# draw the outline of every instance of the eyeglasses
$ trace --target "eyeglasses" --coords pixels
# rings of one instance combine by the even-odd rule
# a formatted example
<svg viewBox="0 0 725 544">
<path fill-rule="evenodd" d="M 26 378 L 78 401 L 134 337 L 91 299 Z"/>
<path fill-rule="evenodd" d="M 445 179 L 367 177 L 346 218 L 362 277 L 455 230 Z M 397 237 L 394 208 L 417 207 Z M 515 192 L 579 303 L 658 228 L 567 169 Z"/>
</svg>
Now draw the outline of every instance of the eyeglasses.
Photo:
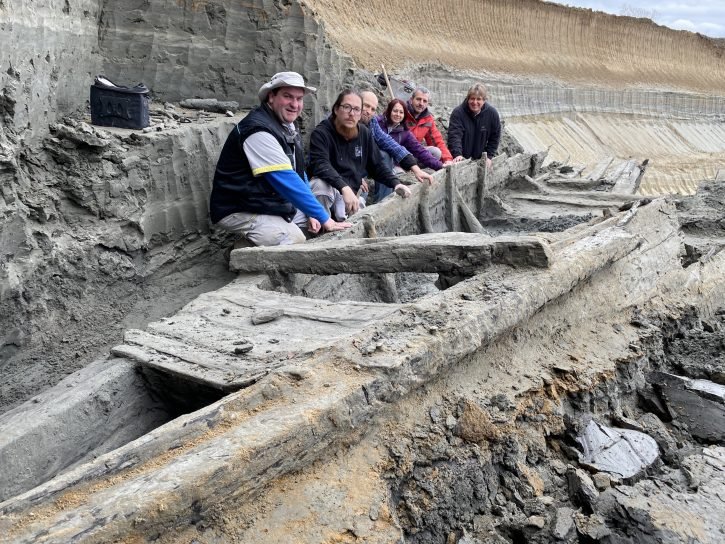
<svg viewBox="0 0 725 544">
<path fill-rule="evenodd" d="M 353 107 L 352 105 L 348 104 L 343 104 L 338 107 L 343 111 L 348 114 L 351 113 L 355 115 L 360 115 L 362 111 L 363 110 L 359 107 Z"/>
</svg>

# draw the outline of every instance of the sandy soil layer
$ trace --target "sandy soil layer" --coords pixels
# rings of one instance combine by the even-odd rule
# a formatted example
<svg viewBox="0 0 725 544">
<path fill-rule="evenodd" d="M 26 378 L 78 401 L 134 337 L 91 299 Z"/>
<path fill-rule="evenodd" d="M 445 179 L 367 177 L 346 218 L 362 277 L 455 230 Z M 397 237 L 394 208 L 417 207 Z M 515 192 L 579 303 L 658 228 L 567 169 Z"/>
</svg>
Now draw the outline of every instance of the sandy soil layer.
<svg viewBox="0 0 725 544">
<path fill-rule="evenodd" d="M 401 67 L 408 63 L 431 63 L 495 74 L 537 75 L 564 81 L 619 87 L 631 85 L 721 93 L 725 65 L 721 44 L 696 34 L 671 30 L 644 19 L 622 17 L 533 0 L 512 2 L 505 0 L 463 0 L 390 3 L 378 0 L 359 2 L 352 11 L 344 4 L 327 0 L 306 0 L 305 4 L 325 23 L 329 37 L 361 66 L 375 71 L 382 62 L 391 67 Z"/>
</svg>

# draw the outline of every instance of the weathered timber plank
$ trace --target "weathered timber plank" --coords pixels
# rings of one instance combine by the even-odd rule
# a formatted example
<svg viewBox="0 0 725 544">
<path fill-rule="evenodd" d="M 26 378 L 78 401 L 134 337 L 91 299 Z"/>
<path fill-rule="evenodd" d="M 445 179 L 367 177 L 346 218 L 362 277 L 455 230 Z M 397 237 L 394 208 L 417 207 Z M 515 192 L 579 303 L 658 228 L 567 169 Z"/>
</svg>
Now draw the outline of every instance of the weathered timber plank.
<svg viewBox="0 0 725 544">
<path fill-rule="evenodd" d="M 627 161 L 626 161 L 617 169 L 613 172 L 611 180 L 614 184 L 612 191 L 615 192 L 632 194 L 636 189 L 636 182 L 640 175 L 641 171 L 639 166 L 636 160 L 632 159 Z"/>
<path fill-rule="evenodd" d="M 618 207 L 626 203 L 638 201 L 642 196 L 629 194 L 619 194 L 604 192 L 569 192 L 551 193 L 544 195 L 532 193 L 517 193 L 510 196 L 510 200 L 516 200 L 534 202 L 545 204 L 564 204 L 584 208 L 591 208 Z"/>
<path fill-rule="evenodd" d="M 210 311 L 222 300 L 255 311 L 261 309 L 283 309 L 286 315 L 345 325 L 349 323 L 361 327 L 367 322 L 384 318 L 397 310 L 399 306 L 395 305 L 352 301 L 334 302 L 268 291 L 235 289 L 230 288 L 208 294 Z"/>
<path fill-rule="evenodd" d="M 345 240 L 305 245 L 249 248 L 232 251 L 230 269 L 243 272 L 261 272 L 273 269 L 288 273 L 305 273 L 325 275 L 343 273 L 427 272 L 470 272 L 496 263 L 520 266 L 548 267 L 551 262 L 551 253 L 545 241 L 535 237 L 502 237 L 492 238 L 486 235 L 469 233 L 438 233 L 403 237 L 360 240 Z"/>
<path fill-rule="evenodd" d="M 455 189 L 455 195 L 463 220 L 461 223 L 465 223 L 467 227 L 467 232 L 489 235 L 480 223 L 475 215 L 464 200 L 457 187 Z"/>
<path fill-rule="evenodd" d="M 229 368 L 234 366 L 237 361 L 233 355 L 191 345 L 185 342 L 135 329 L 129 329 L 124 335 L 124 340 L 127 344 L 136 345 L 149 354 L 153 354 L 153 351 L 168 356 L 208 369 L 225 371 Z"/>
<path fill-rule="evenodd" d="M 550 187 L 569 189 L 579 191 L 585 191 L 601 185 L 603 181 L 599 180 L 590 180 L 579 178 L 554 178 L 548 180 L 546 184 Z"/>
<path fill-rule="evenodd" d="M 252 360 L 198 346 L 138 330 L 129 330 L 124 335 L 124 341 L 132 347 L 137 346 L 135 350 L 129 350 L 127 346 L 119 346 L 112 351 L 132 358 L 141 365 L 150 367 L 222 390 L 238 389 L 256 381 L 268 371 L 265 364 Z M 133 356 L 134 351 L 142 356 Z"/>
<path fill-rule="evenodd" d="M 586 177 L 587 180 L 600 180 L 604 175 L 607 170 L 613 161 L 615 157 L 609 156 L 604 159 L 595 165 L 595 166 Z"/>
<path fill-rule="evenodd" d="M 309 354 L 317 350 L 322 350 L 372 322 L 383 319 L 399 309 L 400 305 L 351 302 L 336 303 L 259 290 L 255 287 L 240 288 L 227 286 L 221 290 L 203 295 L 186 307 L 173 318 L 150 324 L 148 332 L 131 330 L 124 335 L 125 344 L 112 349 L 113 353 L 133 360 L 142 366 L 153 368 L 168 374 L 225 391 L 235 390 L 250 385 L 270 371 L 288 363 L 289 358 Z"/>
</svg>

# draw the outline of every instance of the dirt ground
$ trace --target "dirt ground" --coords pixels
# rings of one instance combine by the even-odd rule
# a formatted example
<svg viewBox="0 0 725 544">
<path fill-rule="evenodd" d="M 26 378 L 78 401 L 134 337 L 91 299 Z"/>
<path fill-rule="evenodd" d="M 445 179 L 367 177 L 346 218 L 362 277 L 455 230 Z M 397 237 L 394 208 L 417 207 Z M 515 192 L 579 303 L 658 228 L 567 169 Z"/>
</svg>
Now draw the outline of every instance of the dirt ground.
<svg viewBox="0 0 725 544">
<path fill-rule="evenodd" d="M 41 320 L 42 324 L 33 335 L 33 342 L 28 348 L 17 352 L 2 364 L 3 381 L 0 385 L 0 412 L 6 411 L 56 383 L 94 360 L 107 357 L 110 348 L 122 342 L 124 331 L 131 328 L 144 328 L 147 323 L 173 314 L 201 293 L 216 289 L 234 279 L 218 246 L 211 246 L 211 252 L 170 270 L 160 270 L 151 277 L 142 280 L 118 278 L 108 283 L 108 277 L 95 269 L 80 270 L 80 277 L 52 276 L 52 286 L 38 286 L 37 297 L 51 305 L 55 299 L 63 306 L 57 310 L 70 317 L 56 321 Z M 33 297 L 31 287 L 26 293 Z"/>
</svg>

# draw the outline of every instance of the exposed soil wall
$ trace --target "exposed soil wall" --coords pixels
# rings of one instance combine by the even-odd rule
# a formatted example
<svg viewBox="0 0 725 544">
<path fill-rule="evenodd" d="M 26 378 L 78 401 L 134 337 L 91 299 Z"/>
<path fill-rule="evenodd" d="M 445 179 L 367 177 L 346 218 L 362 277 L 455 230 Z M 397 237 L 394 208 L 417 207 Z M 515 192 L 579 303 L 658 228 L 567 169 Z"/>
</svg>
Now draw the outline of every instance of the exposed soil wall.
<svg viewBox="0 0 725 544">
<path fill-rule="evenodd" d="M 534 0 L 509 1 L 505 0 L 456 0 L 449 2 L 423 1 L 386 2 L 377 0 L 360 2 L 353 11 L 344 4 L 323 0 L 309 0 L 305 3 L 324 21 L 330 38 L 360 65 L 375 71 L 381 62 L 390 67 L 401 67 L 408 63 L 430 63 L 492 74 L 517 74 L 529 77 L 543 77 L 566 81 L 617 87 L 629 85 L 722 93 L 722 81 L 725 69 L 721 45 L 700 35 L 672 30 L 657 25 L 647 19 L 621 17 Z"/>
<path fill-rule="evenodd" d="M 144 82 L 156 100 L 177 101 L 187 98 L 213 98 L 236 101 L 248 108 L 258 104 L 257 92 L 262 82 L 276 71 L 291 70 L 301 72 L 320 92 L 307 103 L 315 124 L 321 117 L 316 101 L 326 106 L 334 101 L 340 83 L 350 77 L 351 60 L 332 47 L 325 39 L 324 27 L 307 13 L 297 1 L 282 4 L 268 0 L 258 0 L 242 5 L 232 1 L 135 2 L 128 0 L 41 0 L 34 2 L 4 0 L 0 5 L 0 30 L 3 34 L 3 46 L 0 52 L 0 118 L 6 130 L 22 133 L 28 142 L 45 136 L 48 124 L 65 115 L 85 111 L 93 78 L 101 72 L 122 86 Z"/>
<path fill-rule="evenodd" d="M 123 329 L 175 311 L 199 292 L 219 286 L 231 278 L 219 253 L 218 240 L 210 236 L 206 208 L 211 175 L 217 155 L 231 124 L 225 116 L 206 122 L 182 124 L 159 133 L 141 135 L 131 130 L 102 130 L 72 120 L 52 125 L 50 134 L 34 153 L 20 145 L 20 157 L 5 162 L 0 178 L 2 184 L 0 246 L 3 261 L 0 270 L 0 357 L 3 379 L 0 385 L 0 405 L 5 409 L 52 384 L 92 360 L 120 338 Z"/>
</svg>

